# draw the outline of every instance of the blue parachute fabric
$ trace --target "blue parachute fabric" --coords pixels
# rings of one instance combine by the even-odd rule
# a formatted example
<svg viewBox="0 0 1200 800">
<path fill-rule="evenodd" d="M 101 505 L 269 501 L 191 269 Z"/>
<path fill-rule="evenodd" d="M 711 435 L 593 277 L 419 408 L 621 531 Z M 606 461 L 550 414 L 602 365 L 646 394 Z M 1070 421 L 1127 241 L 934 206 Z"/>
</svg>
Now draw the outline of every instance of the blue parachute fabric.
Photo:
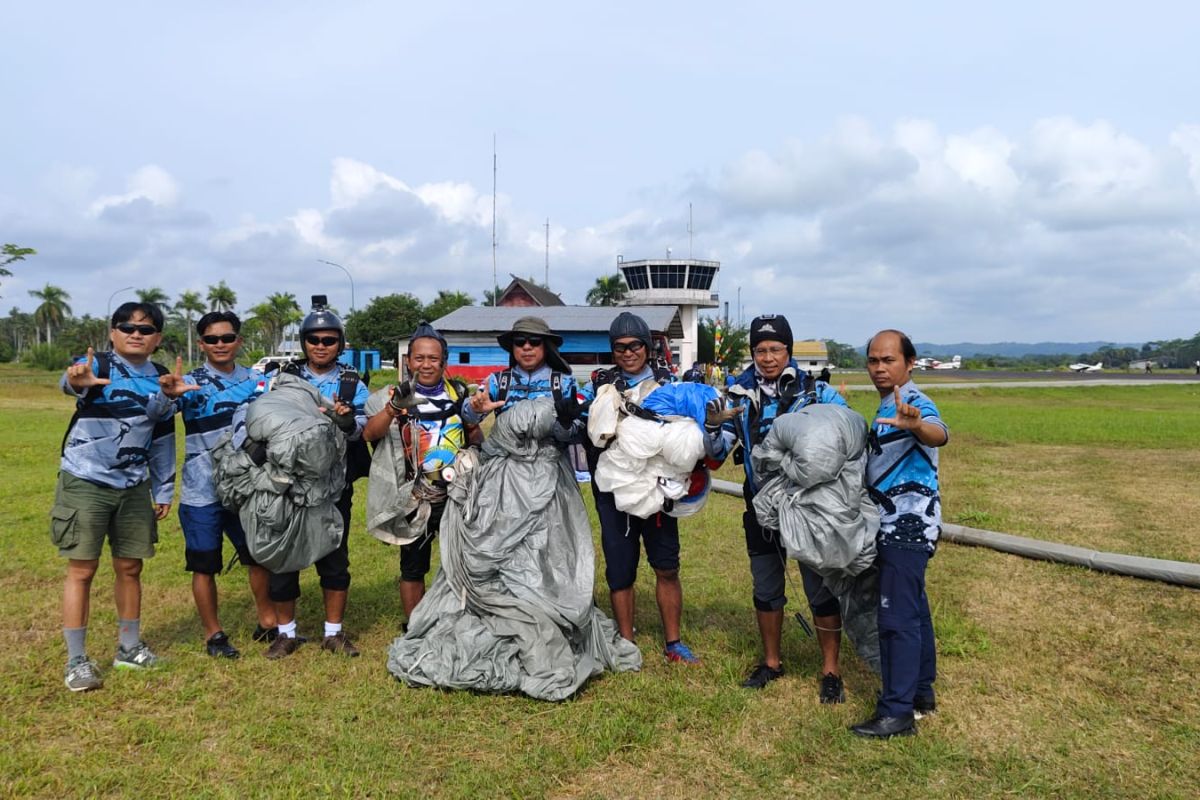
<svg viewBox="0 0 1200 800">
<path fill-rule="evenodd" d="M 674 383 L 661 386 L 648 395 L 641 406 L 662 416 L 685 416 L 693 418 L 699 425 L 704 426 L 706 412 L 705 406 L 708 402 L 719 397 L 719 392 L 713 387 L 699 383 Z"/>
</svg>

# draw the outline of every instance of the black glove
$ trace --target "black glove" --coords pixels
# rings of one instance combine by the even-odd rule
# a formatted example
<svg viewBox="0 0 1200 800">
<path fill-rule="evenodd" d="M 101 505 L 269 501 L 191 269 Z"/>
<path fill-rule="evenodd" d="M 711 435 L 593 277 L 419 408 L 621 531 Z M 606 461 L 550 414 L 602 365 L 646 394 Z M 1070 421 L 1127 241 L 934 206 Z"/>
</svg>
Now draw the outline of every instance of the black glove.
<svg viewBox="0 0 1200 800">
<path fill-rule="evenodd" d="M 725 409 L 722 399 L 718 397 L 712 399 L 706 403 L 706 413 L 704 426 L 706 433 L 713 434 L 720 430 L 724 422 L 732 417 L 732 413 Z"/>
<path fill-rule="evenodd" d="M 399 414 L 418 405 L 419 401 L 415 394 L 411 381 L 403 381 L 397 385 L 391 396 L 389 403 L 395 413 Z"/>
<path fill-rule="evenodd" d="M 324 413 L 341 431 L 347 434 L 352 434 L 356 426 L 355 415 L 353 410 L 345 414 L 339 414 L 333 409 L 325 409 Z"/>
<path fill-rule="evenodd" d="M 268 457 L 265 443 L 248 438 L 244 442 L 242 446 L 251 459 L 255 466 L 262 467 L 266 462 Z"/>
<path fill-rule="evenodd" d="M 555 406 L 556 418 L 560 426 L 565 429 L 571 427 L 572 423 L 580 417 L 583 407 L 574 396 L 569 396 L 555 402 Z"/>
</svg>

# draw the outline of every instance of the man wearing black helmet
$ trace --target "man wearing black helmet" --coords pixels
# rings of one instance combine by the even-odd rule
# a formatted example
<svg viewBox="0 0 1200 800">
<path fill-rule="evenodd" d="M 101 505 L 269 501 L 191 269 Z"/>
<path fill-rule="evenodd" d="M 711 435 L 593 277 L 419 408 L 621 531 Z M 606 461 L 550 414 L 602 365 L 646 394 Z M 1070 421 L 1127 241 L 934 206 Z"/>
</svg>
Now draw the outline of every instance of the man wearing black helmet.
<svg viewBox="0 0 1200 800">
<path fill-rule="evenodd" d="M 664 632 L 664 656 L 668 661 L 695 664 L 701 661 L 681 639 L 682 588 L 679 576 L 679 542 L 678 519 L 660 512 L 645 520 L 618 510 L 612 493 L 600 491 L 593 480 L 592 489 L 601 528 L 601 541 L 606 563 L 606 575 L 614 617 L 621 635 L 632 642 L 634 636 L 635 582 L 642 546 L 656 577 L 656 597 Z M 660 385 L 671 382 L 671 372 L 664 368 L 654 368 L 647 364 L 653 345 L 650 328 L 643 318 L 629 312 L 621 312 L 610 325 L 609 338 L 615 364 L 611 369 L 597 371 L 582 395 L 589 404 L 603 385 L 612 384 L 623 392 L 649 380 Z M 595 473 L 601 450 L 584 436 L 590 472 Z"/>
<path fill-rule="evenodd" d="M 313 310 L 302 320 L 300 331 L 305 361 L 286 365 L 283 370 L 298 376 L 315 386 L 326 401 L 326 413 L 348 441 L 348 461 L 353 461 L 352 448 L 361 443 L 363 429 L 366 423 L 365 406 L 369 392 L 355 371 L 336 361 L 346 346 L 344 325 L 338 316 L 326 307 L 325 295 L 313 295 Z M 359 653 L 342 628 L 350 581 L 348 547 L 353 489 L 354 471 L 348 463 L 345 488 L 337 503 L 343 522 L 343 536 L 337 549 L 315 562 L 323 593 L 325 616 L 322 650 L 356 657 Z M 270 598 L 275 603 L 279 634 L 266 653 L 267 658 L 277 659 L 292 655 L 304 640 L 296 635 L 295 603 L 300 594 L 299 572 L 271 574 L 269 585 Z"/>
<path fill-rule="evenodd" d="M 749 340 L 754 364 L 745 370 L 728 392 L 738 414 L 723 426 L 723 450 L 728 453 L 736 440 L 741 446 L 740 456 L 746 473 L 743 492 L 746 505 L 743 521 L 753 584 L 753 600 L 763 648 L 763 659 L 742 684 L 746 688 L 761 689 L 784 674 L 781 656 L 783 609 L 786 602 L 786 553 L 777 532 L 760 526 L 751 500 L 759 489 L 749 452 L 763 441 L 777 417 L 785 413 L 796 411 L 814 402 L 846 405 L 845 400 L 826 383 L 815 381 L 800 371 L 792 356 L 793 335 L 788 321 L 781 315 L 762 315 L 751 321 Z M 843 703 L 844 691 L 839 665 L 841 622 L 839 602 L 816 573 L 800 564 L 804 588 L 813 618 L 823 659 L 820 703 Z"/>
</svg>

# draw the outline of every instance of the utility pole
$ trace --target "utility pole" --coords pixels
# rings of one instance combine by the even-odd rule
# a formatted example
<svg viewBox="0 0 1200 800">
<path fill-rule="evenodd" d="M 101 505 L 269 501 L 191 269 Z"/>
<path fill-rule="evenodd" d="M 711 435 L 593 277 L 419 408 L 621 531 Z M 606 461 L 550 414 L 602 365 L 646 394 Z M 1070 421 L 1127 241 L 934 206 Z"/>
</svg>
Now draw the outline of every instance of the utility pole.
<svg viewBox="0 0 1200 800">
<path fill-rule="evenodd" d="M 545 254 L 545 281 L 544 286 L 548 291 L 550 287 L 549 282 L 549 263 L 550 241 L 550 221 L 548 217 L 545 224 L 546 237 Z"/>
<path fill-rule="evenodd" d="M 494 308 L 498 303 L 497 258 L 496 213 L 497 175 L 497 169 L 496 136 L 494 132 L 493 137 L 493 181 L 492 226 L 492 251 L 493 273 L 493 294 L 492 303 Z"/>
</svg>

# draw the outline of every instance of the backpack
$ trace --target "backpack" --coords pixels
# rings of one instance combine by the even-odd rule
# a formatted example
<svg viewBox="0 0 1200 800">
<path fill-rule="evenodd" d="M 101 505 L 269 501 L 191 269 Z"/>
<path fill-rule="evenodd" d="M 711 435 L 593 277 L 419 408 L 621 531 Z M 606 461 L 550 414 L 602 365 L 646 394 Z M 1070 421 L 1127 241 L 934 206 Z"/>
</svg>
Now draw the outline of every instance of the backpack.
<svg viewBox="0 0 1200 800">
<path fill-rule="evenodd" d="M 60 456 L 65 454 L 65 446 L 69 438 L 70 433 L 80 418 L 80 411 L 84 408 L 95 403 L 98 398 L 102 396 L 103 386 L 90 386 L 78 400 L 75 410 L 64 433 L 60 447 Z M 94 352 L 96 363 L 94 374 L 99 379 L 109 379 L 112 367 L 112 351 L 107 351 Z M 151 362 L 159 376 L 168 374 L 169 370 L 164 366 L 155 362 Z M 174 417 L 159 424 L 174 429 Z M 111 413 L 101 405 L 102 410 L 111 417 Z M 156 426 L 155 434 L 159 433 Z"/>
</svg>

